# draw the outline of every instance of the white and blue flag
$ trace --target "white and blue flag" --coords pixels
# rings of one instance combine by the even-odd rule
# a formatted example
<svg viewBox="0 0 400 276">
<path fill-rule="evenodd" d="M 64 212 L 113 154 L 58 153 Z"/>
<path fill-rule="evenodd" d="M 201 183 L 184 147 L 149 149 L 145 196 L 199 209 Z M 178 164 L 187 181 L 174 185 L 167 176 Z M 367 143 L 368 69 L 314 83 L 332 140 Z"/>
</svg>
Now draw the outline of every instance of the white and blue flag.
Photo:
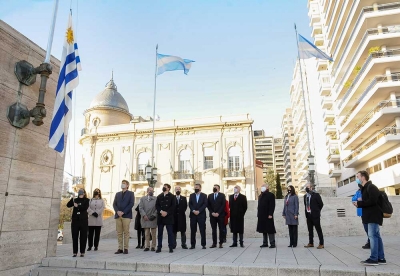
<svg viewBox="0 0 400 276">
<path fill-rule="evenodd" d="M 194 62 L 193 60 L 183 59 L 179 57 L 175 56 L 159 54 L 157 54 L 157 75 L 159 75 L 167 71 L 182 70 L 183 70 L 186 75 L 189 71 L 191 67 L 191 63 Z"/>
<path fill-rule="evenodd" d="M 72 116 L 72 91 L 78 86 L 79 82 L 78 70 L 81 71 L 81 65 L 78 51 L 78 47 L 74 37 L 74 33 L 72 23 L 72 16 L 70 14 L 62 52 L 59 77 L 57 85 L 56 96 L 54 107 L 53 116 L 50 129 L 49 142 L 49 147 L 54 149 L 60 153 L 64 152 L 65 138 L 68 133 L 68 129 Z"/>
<path fill-rule="evenodd" d="M 332 61 L 334 60 L 330 57 L 316 46 L 301 35 L 299 33 L 299 41 L 298 45 L 299 49 L 299 58 L 302 59 L 307 59 L 312 58 L 314 57 L 319 59 Z"/>
</svg>

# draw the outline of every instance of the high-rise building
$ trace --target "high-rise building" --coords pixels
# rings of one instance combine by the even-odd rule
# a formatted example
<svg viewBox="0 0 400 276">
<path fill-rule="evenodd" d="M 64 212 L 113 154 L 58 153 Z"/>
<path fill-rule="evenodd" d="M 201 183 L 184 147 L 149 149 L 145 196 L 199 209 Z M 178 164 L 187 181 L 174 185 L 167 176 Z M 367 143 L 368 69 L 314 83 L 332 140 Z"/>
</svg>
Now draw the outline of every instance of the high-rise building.
<svg viewBox="0 0 400 276">
<path fill-rule="evenodd" d="M 282 128 L 282 144 L 283 150 L 284 174 L 286 181 L 286 186 L 291 185 L 294 185 L 296 189 L 297 191 L 299 189 L 298 185 L 293 184 L 298 182 L 296 168 L 295 149 L 293 127 L 292 112 L 291 108 L 287 108 L 283 116 L 281 128 Z"/>
<path fill-rule="evenodd" d="M 266 136 L 264 130 L 255 130 L 254 133 L 254 138 L 255 154 L 256 160 L 260 160 L 263 164 L 263 176 L 265 180 L 267 173 L 270 169 L 274 170 L 274 149 L 273 136 Z"/>
<path fill-rule="evenodd" d="M 283 143 L 283 139 L 281 138 L 274 138 L 274 170 L 276 174 L 279 174 L 281 185 L 283 189 L 286 185 L 285 171 L 284 162 Z"/>
<path fill-rule="evenodd" d="M 310 22 L 315 44 L 333 58 L 333 62 L 318 60 L 316 66 L 319 73 L 321 105 L 325 110 L 324 119 L 326 123 L 326 141 L 330 151 L 328 157 L 330 165 L 329 176 L 336 181 L 338 196 L 350 196 L 358 189 L 354 178 L 359 170 L 367 170 L 373 183 L 390 195 L 399 194 L 400 184 L 400 72 L 400 3 L 396 1 L 346 1 L 342 0 L 332 1 L 314 1 L 308 1 Z"/>
</svg>

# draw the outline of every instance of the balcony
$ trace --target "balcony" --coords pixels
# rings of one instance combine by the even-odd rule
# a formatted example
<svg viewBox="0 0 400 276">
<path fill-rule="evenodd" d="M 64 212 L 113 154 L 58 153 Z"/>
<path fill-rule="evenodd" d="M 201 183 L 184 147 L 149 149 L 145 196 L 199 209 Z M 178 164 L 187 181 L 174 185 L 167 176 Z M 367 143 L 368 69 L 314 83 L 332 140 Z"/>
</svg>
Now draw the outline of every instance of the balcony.
<svg viewBox="0 0 400 276">
<path fill-rule="evenodd" d="M 330 122 L 334 120 L 335 118 L 334 111 L 332 110 L 325 110 L 323 114 L 323 115 L 324 122 Z"/>
<path fill-rule="evenodd" d="M 314 41 L 314 45 L 318 47 L 323 46 L 325 41 L 324 36 L 323 34 L 318 34 L 316 35 L 315 36 Z"/>
<path fill-rule="evenodd" d="M 326 125 L 324 131 L 325 129 L 325 134 L 328 135 L 336 135 L 337 133 L 336 125 L 335 125 L 333 121 L 332 123 L 330 123 Z"/>
<path fill-rule="evenodd" d="M 322 34 L 322 24 L 318 23 L 317 23 L 312 26 L 312 30 L 311 37 L 316 37 L 314 36 L 318 35 Z"/>
<path fill-rule="evenodd" d="M 330 163 L 339 163 L 340 161 L 340 156 L 339 149 L 334 149 L 330 151 L 330 153 L 327 158 L 327 162 Z"/>
<path fill-rule="evenodd" d="M 78 192 L 79 189 L 84 189 L 86 184 L 86 178 L 84 177 L 73 177 L 72 182 L 72 187 L 75 192 Z"/>
<path fill-rule="evenodd" d="M 354 150 L 348 157 L 343 160 L 345 168 L 354 168 L 363 163 L 379 155 L 395 146 L 398 146 L 400 139 L 400 128 L 392 127 L 388 127 L 383 129 L 376 134 Z"/>
<path fill-rule="evenodd" d="M 361 120 L 356 120 L 358 122 L 343 141 L 343 145 L 344 149 L 349 149 L 353 147 L 357 144 L 359 144 L 363 142 L 361 135 L 365 137 L 369 137 L 371 135 L 376 131 L 376 127 L 388 125 L 393 121 L 395 117 L 400 116 L 400 101 L 392 100 L 394 101 L 384 101 L 380 102 L 377 106 L 368 112 Z"/>
<path fill-rule="evenodd" d="M 245 174 L 244 170 L 239 170 L 241 169 L 235 170 L 237 169 L 224 169 L 224 175 L 223 180 L 227 181 L 228 180 L 245 180 Z"/>
<path fill-rule="evenodd" d="M 326 145 L 328 146 L 333 145 L 337 145 L 339 141 L 337 137 L 336 133 L 333 135 L 331 135 L 327 136 L 326 141 Z"/>
<path fill-rule="evenodd" d="M 320 23 L 321 19 L 321 16 L 319 10 L 318 3 L 315 4 L 317 5 L 313 5 L 310 7 L 310 11 L 308 15 L 309 15 L 310 21 L 309 25 L 312 26 L 313 24 Z"/>
<path fill-rule="evenodd" d="M 174 171 L 173 176 L 173 181 L 171 182 L 194 182 L 194 174 L 192 173 L 176 171 Z"/>
<path fill-rule="evenodd" d="M 341 175 L 341 168 L 339 167 L 333 167 L 335 168 L 331 168 L 329 171 L 329 177 L 332 178 L 340 177 Z"/>
<path fill-rule="evenodd" d="M 147 178 L 146 180 L 146 175 L 143 173 L 135 173 L 131 174 L 131 182 L 134 184 L 144 184 L 148 183 Z"/>
<path fill-rule="evenodd" d="M 328 96 L 322 98 L 321 103 L 323 109 L 331 109 L 333 105 L 333 100 L 331 96 L 332 95 L 328 95 Z"/>
</svg>

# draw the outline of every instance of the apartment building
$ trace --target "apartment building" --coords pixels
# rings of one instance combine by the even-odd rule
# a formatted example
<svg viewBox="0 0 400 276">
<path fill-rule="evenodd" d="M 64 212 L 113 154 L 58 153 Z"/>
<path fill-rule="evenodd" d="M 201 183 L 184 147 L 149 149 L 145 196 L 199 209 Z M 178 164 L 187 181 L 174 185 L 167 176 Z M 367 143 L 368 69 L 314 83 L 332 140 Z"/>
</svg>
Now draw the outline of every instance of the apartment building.
<svg viewBox="0 0 400 276">
<path fill-rule="evenodd" d="M 254 133 L 254 137 L 255 153 L 256 160 L 262 161 L 263 165 L 263 176 L 265 180 L 265 178 L 268 171 L 270 169 L 274 170 L 274 140 L 273 136 L 266 136 L 264 130 L 256 130 L 252 133 Z"/>
<path fill-rule="evenodd" d="M 284 113 L 281 126 L 282 132 L 283 161 L 284 165 L 284 174 L 286 181 L 286 186 L 291 185 L 298 182 L 296 168 L 295 149 L 294 136 L 293 129 L 292 110 L 291 108 L 287 108 Z M 296 190 L 299 189 L 298 185 L 295 185 Z"/>
<path fill-rule="evenodd" d="M 368 170 L 373 183 L 390 195 L 398 195 L 400 187 L 400 35 L 400 1 L 379 1 L 313 0 L 308 2 L 310 22 L 315 45 L 333 57 L 333 62 L 318 60 L 316 67 L 319 74 L 321 105 L 325 110 L 324 120 L 327 128 L 326 139 L 330 152 L 328 159 L 330 165 L 329 176 L 336 181 L 338 196 L 351 196 L 356 190 L 355 174 L 360 170 Z"/>
<path fill-rule="evenodd" d="M 280 181 L 282 188 L 286 188 L 285 168 L 284 160 L 283 143 L 284 139 L 280 138 L 274 138 L 274 170 L 276 174 L 279 174 Z"/>
</svg>

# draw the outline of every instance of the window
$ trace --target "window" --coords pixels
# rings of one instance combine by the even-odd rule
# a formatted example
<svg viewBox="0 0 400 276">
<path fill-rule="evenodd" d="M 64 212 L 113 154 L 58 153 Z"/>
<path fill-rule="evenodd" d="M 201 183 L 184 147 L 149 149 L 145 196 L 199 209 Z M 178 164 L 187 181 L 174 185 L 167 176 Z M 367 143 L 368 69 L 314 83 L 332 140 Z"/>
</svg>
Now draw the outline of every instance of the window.
<svg viewBox="0 0 400 276">
<path fill-rule="evenodd" d="M 137 173 L 140 175 L 145 175 L 145 168 L 149 163 L 150 158 L 150 154 L 147 152 L 143 152 L 138 155 L 138 163 Z"/>
<path fill-rule="evenodd" d="M 381 163 L 379 163 L 366 169 L 366 171 L 370 174 L 372 174 L 381 170 L 382 170 L 382 166 Z"/>
<path fill-rule="evenodd" d="M 230 170 L 239 171 L 240 167 L 240 148 L 238 147 L 231 147 L 228 152 L 228 167 Z"/>
<path fill-rule="evenodd" d="M 185 149 L 180 152 L 179 159 L 179 171 L 183 173 L 190 173 L 192 172 L 192 168 L 190 160 L 191 158 L 191 150 Z"/>
<path fill-rule="evenodd" d="M 384 161 L 385 167 L 386 168 L 387 168 L 394 165 L 398 163 L 397 156 L 393 156 L 395 157 L 392 157 Z"/>
<path fill-rule="evenodd" d="M 214 149 L 212 148 L 204 148 L 204 169 L 212 169 L 213 167 L 213 163 Z"/>
</svg>

